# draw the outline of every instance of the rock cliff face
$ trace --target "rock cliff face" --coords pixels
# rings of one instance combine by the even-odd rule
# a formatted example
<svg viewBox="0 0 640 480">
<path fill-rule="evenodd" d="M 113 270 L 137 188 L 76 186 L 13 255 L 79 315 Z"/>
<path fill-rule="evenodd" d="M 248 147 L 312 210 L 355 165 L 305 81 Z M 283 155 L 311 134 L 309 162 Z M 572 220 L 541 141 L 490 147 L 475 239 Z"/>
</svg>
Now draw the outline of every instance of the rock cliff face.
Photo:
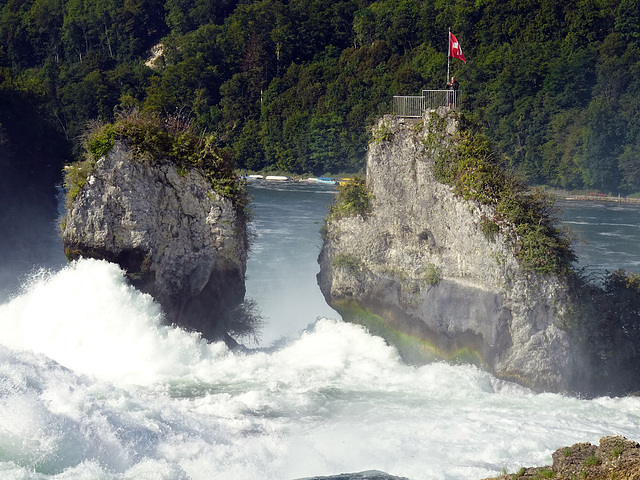
<svg viewBox="0 0 640 480">
<path fill-rule="evenodd" d="M 207 339 L 227 338 L 222 318 L 244 300 L 247 249 L 246 221 L 230 201 L 216 193 L 198 171 L 180 172 L 168 161 L 143 162 L 134 160 L 131 149 L 121 140 L 116 140 L 114 147 L 107 155 L 99 159 L 87 182 L 68 209 L 63 230 L 63 242 L 66 255 L 71 259 L 82 257 L 102 258 L 120 265 L 135 286 L 154 297 L 163 307 L 168 322 L 200 331 Z"/>
<path fill-rule="evenodd" d="M 383 117 L 373 132 L 378 138 L 370 144 L 366 168 L 366 184 L 373 196 L 371 214 L 334 218 L 328 217 L 324 244 L 320 256 L 319 285 L 328 303 L 348 320 L 364 324 L 396 346 L 408 361 L 418 363 L 440 358 L 457 359 L 479 364 L 498 377 L 515 381 L 539 391 L 572 391 L 580 379 L 580 358 L 566 333 L 557 326 L 567 300 L 567 287 L 559 277 L 547 275 L 542 276 L 522 270 L 516 258 L 512 244 L 503 233 L 488 235 L 483 230 L 483 219 L 493 217 L 492 207 L 463 199 L 454 193 L 452 187 L 439 182 L 434 175 L 434 161 L 439 153 L 452 147 L 458 129 L 457 116 L 453 113 L 445 115 L 446 125 L 435 132 L 430 115 L 418 123 L 405 123 L 392 116 Z"/>
</svg>

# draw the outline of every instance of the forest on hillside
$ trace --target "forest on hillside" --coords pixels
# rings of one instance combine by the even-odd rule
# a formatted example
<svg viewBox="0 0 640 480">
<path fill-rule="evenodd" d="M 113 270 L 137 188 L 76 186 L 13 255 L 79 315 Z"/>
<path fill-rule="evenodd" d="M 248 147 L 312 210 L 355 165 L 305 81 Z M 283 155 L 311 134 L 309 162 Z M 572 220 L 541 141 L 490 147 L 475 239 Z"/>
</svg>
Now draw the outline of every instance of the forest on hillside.
<svg viewBox="0 0 640 480">
<path fill-rule="evenodd" d="M 113 121 L 117 114 L 133 109 L 187 117 L 201 130 L 216 136 L 219 147 L 227 149 L 240 168 L 316 174 L 362 169 L 371 122 L 391 109 L 393 95 L 416 95 L 424 88 L 445 88 L 449 27 L 459 40 L 468 63 L 451 59 L 452 73 L 459 79 L 464 113 L 483 127 L 514 168 L 531 184 L 625 194 L 640 192 L 640 0 L 120 0 L 0 0 L 0 146 L 44 144 L 42 151 L 65 142 L 77 142 L 90 120 Z M 49 129 L 31 127 L 48 121 Z M 149 62 L 152 52 L 161 53 L 154 62 Z M 70 150 L 55 148 L 68 157 Z"/>
</svg>

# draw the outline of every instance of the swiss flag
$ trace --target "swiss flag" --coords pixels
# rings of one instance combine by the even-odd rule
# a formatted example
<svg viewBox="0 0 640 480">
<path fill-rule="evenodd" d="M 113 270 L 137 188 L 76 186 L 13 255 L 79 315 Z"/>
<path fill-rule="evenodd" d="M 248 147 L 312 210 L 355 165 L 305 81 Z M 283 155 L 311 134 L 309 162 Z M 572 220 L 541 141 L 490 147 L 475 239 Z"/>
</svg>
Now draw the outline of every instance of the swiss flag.
<svg viewBox="0 0 640 480">
<path fill-rule="evenodd" d="M 449 56 L 455 58 L 461 59 L 465 64 L 466 62 L 461 46 L 458 41 L 454 35 L 449 32 L 450 37 L 449 42 Z"/>
</svg>

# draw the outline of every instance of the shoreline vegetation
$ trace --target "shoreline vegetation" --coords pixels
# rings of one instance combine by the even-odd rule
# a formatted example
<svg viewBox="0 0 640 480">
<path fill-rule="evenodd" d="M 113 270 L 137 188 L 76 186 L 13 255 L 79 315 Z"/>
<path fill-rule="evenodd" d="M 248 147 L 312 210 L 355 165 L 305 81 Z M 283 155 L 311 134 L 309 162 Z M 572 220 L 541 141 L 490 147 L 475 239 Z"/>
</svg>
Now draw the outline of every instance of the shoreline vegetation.
<svg viewBox="0 0 640 480">
<path fill-rule="evenodd" d="M 628 196 L 615 196 L 602 193 L 574 193 L 570 191 L 557 190 L 547 186 L 540 186 L 539 188 L 547 193 L 556 201 L 564 200 L 568 201 L 585 202 L 606 202 L 627 203 L 640 205 L 640 193 Z M 241 170 L 239 174 L 241 177 L 245 175 L 262 175 L 264 178 L 258 180 L 273 181 L 309 182 L 318 178 L 310 174 L 304 175 L 282 172 L 259 172 Z M 360 173 L 348 173 L 342 172 L 335 175 L 328 173 L 322 176 L 331 178 L 339 182 L 355 178 L 363 175 Z M 267 178 L 268 176 L 277 177 L 287 177 L 287 180 L 279 179 L 272 180 Z"/>
<path fill-rule="evenodd" d="M 630 203 L 640 205 L 640 198 L 630 197 L 616 197 L 612 196 L 582 195 L 569 195 L 565 196 L 557 197 L 557 200 L 562 200 L 584 202 L 607 202 L 626 203 Z"/>
<path fill-rule="evenodd" d="M 596 192 L 574 191 L 562 190 L 556 189 L 546 185 L 538 186 L 557 201 L 562 200 L 584 202 L 608 202 L 640 204 L 640 193 L 636 193 L 631 195 L 625 196 L 620 195 L 616 196 L 604 193 Z"/>
</svg>

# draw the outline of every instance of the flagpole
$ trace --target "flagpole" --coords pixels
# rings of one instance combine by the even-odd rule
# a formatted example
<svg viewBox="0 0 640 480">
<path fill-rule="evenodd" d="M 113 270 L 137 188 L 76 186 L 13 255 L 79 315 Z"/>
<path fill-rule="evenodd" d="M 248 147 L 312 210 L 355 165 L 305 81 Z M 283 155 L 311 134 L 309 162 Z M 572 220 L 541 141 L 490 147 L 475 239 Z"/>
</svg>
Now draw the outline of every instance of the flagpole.
<svg viewBox="0 0 640 480">
<path fill-rule="evenodd" d="M 448 38 L 448 42 L 447 61 L 447 75 L 446 82 L 449 82 L 450 76 L 450 62 L 451 42 L 451 36 L 450 29 L 449 27 Z"/>
</svg>

